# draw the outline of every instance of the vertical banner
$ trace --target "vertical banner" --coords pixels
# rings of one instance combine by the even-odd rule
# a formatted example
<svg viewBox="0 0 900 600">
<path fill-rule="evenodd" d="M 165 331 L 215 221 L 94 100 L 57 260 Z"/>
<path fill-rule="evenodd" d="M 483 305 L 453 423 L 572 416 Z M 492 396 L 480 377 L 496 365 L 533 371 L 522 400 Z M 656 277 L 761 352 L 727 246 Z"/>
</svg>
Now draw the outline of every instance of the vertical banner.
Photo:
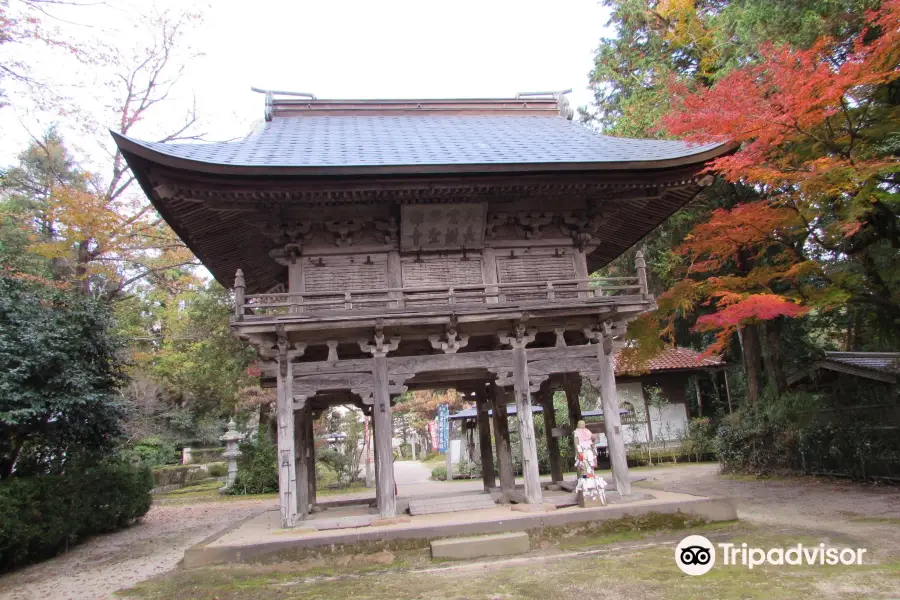
<svg viewBox="0 0 900 600">
<path fill-rule="evenodd" d="M 447 452 L 449 445 L 449 406 L 446 404 L 442 404 L 438 406 L 438 431 L 439 437 L 438 452 Z"/>
<path fill-rule="evenodd" d="M 438 449 L 438 432 L 436 419 L 428 422 L 427 427 L 432 447 L 432 451 L 436 452 Z"/>
</svg>

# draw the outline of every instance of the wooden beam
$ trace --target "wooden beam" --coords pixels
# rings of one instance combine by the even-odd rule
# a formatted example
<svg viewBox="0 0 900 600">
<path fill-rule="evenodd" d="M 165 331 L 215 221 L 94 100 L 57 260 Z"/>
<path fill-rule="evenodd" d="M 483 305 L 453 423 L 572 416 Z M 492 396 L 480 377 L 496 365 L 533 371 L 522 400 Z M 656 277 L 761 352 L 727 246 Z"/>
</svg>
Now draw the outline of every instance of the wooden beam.
<svg viewBox="0 0 900 600">
<path fill-rule="evenodd" d="M 434 354 L 415 356 L 390 356 L 386 358 L 388 373 L 392 375 L 396 373 L 421 373 L 431 371 L 469 370 L 484 369 L 489 366 L 512 368 L 512 357 L 507 350 L 488 350 L 486 351 L 458 352 L 454 354 Z M 323 383 L 329 380 L 328 375 L 368 375 L 372 369 L 370 358 L 341 360 L 333 364 L 326 361 L 302 362 L 294 364 L 294 373 L 296 377 L 321 376 Z M 596 346 L 586 344 L 578 346 L 553 347 L 529 349 L 528 362 L 547 361 L 556 361 L 563 365 L 567 361 L 582 358 L 591 359 L 596 357 Z M 594 364 L 585 360 L 584 365 Z M 577 368 L 565 370 L 575 372 Z M 545 369 L 538 367 L 541 374 Z"/>
</svg>

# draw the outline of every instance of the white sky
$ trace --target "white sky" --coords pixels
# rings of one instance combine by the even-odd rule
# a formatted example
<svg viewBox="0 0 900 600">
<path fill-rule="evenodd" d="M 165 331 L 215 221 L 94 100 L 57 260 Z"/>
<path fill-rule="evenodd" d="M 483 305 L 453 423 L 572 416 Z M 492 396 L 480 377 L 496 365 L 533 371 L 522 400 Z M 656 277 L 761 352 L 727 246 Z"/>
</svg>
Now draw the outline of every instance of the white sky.
<svg viewBox="0 0 900 600">
<path fill-rule="evenodd" d="M 569 99 L 574 107 L 590 104 L 592 97 L 587 88 L 587 76 L 599 38 L 611 35 L 605 27 L 608 12 L 595 0 L 572 0 L 558 4 L 528 0 L 430 0 L 336 1 L 212 0 L 196 5 L 205 17 L 190 37 L 191 45 L 205 55 L 190 62 L 178 91 L 141 130 L 142 137 L 153 139 L 182 118 L 194 95 L 209 139 L 224 139 L 244 135 L 263 114 L 263 97 L 249 91 L 250 86 L 315 93 L 319 98 L 507 97 L 521 91 L 545 91 L 573 88 Z M 28 130 L 37 135 L 49 122 L 60 122 L 66 139 L 82 154 L 82 160 L 103 170 L 97 140 L 105 143 L 109 136 L 99 126 L 88 132 L 67 130 L 59 115 L 34 112 L 25 98 L 12 98 L 14 105 L 0 110 L 0 165 L 10 164 L 28 141 Z M 118 44 L 132 43 L 143 34 L 132 26 L 136 14 L 154 5 L 138 0 L 111 0 L 105 5 L 67 9 L 66 19 L 79 24 L 59 26 L 86 38 L 102 35 Z M 68 75 L 82 84 L 71 93 L 76 103 L 96 113 L 101 124 L 110 125 L 102 90 L 88 82 L 103 75 L 96 73 L 71 74 L 37 52 L 31 55 L 37 75 L 60 81 Z M 157 0 L 156 7 L 190 5 L 190 0 Z"/>
</svg>

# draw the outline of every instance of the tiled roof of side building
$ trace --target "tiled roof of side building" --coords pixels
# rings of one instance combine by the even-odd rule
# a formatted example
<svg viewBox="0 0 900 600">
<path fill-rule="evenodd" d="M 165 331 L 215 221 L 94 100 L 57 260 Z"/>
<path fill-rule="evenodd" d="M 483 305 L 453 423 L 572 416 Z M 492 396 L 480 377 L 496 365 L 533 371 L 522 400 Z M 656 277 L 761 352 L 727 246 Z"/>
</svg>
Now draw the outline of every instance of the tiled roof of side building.
<svg viewBox="0 0 900 600">
<path fill-rule="evenodd" d="M 896 373 L 900 374 L 900 352 L 826 352 L 826 360 L 868 370 L 890 373 Z"/>
<path fill-rule="evenodd" d="M 723 366 L 725 364 L 722 358 L 718 356 L 705 356 L 700 352 L 685 347 L 677 347 L 667 349 L 649 361 L 648 370 L 654 372 L 677 370 L 703 369 Z M 616 373 L 623 374 L 617 364 Z"/>
<path fill-rule="evenodd" d="M 267 122 L 246 138 L 232 142 L 180 144 L 145 142 L 119 136 L 120 140 L 153 153 L 198 164 L 238 167 L 307 168 L 460 165 L 526 165 L 547 164 L 560 166 L 582 164 L 653 163 L 683 159 L 724 148 L 723 144 L 715 143 L 698 145 L 680 141 L 627 139 L 605 136 L 578 123 L 556 116 L 462 115 L 339 115 L 279 117 Z"/>
</svg>

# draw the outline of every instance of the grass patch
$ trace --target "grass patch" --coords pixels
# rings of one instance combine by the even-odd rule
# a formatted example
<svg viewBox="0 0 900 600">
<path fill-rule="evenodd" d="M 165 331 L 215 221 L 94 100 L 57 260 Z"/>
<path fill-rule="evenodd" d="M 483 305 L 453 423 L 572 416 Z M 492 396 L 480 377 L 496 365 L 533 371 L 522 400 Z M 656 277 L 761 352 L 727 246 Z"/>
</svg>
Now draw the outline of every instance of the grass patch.
<svg viewBox="0 0 900 600">
<path fill-rule="evenodd" d="M 314 600 L 332 600 L 357 597 L 375 600 L 410 598 L 429 600 L 483 598 L 568 600 L 575 597 L 613 597 L 628 600 L 651 597 L 666 600 L 686 598 L 715 598 L 721 600 L 790 598 L 800 600 L 827 598 L 873 599 L 894 597 L 900 581 L 900 563 L 895 562 L 848 567 L 758 567 L 753 569 L 718 566 L 702 577 L 685 577 L 673 562 L 673 542 L 651 547 L 612 548 L 608 553 L 549 561 L 536 560 L 524 565 L 428 572 L 416 569 L 422 558 L 422 554 L 397 555 L 389 565 L 351 564 L 341 569 L 316 563 L 196 569 L 153 580 L 119 594 L 126 597 L 173 600 L 192 599 L 209 600 L 299 598 Z M 802 535 L 771 535 L 754 530 L 747 539 L 755 545 L 765 547 L 796 544 Z"/>
<path fill-rule="evenodd" d="M 900 526 L 900 518 L 894 517 L 880 517 L 858 516 L 854 516 L 849 519 L 853 522 L 864 523 L 885 524 L 897 526 Z"/>
<path fill-rule="evenodd" d="M 423 465 L 427 467 L 429 470 L 434 468 L 438 466 L 442 466 L 446 465 L 446 459 L 444 455 L 437 455 L 425 461 L 421 461 Z"/>
</svg>

